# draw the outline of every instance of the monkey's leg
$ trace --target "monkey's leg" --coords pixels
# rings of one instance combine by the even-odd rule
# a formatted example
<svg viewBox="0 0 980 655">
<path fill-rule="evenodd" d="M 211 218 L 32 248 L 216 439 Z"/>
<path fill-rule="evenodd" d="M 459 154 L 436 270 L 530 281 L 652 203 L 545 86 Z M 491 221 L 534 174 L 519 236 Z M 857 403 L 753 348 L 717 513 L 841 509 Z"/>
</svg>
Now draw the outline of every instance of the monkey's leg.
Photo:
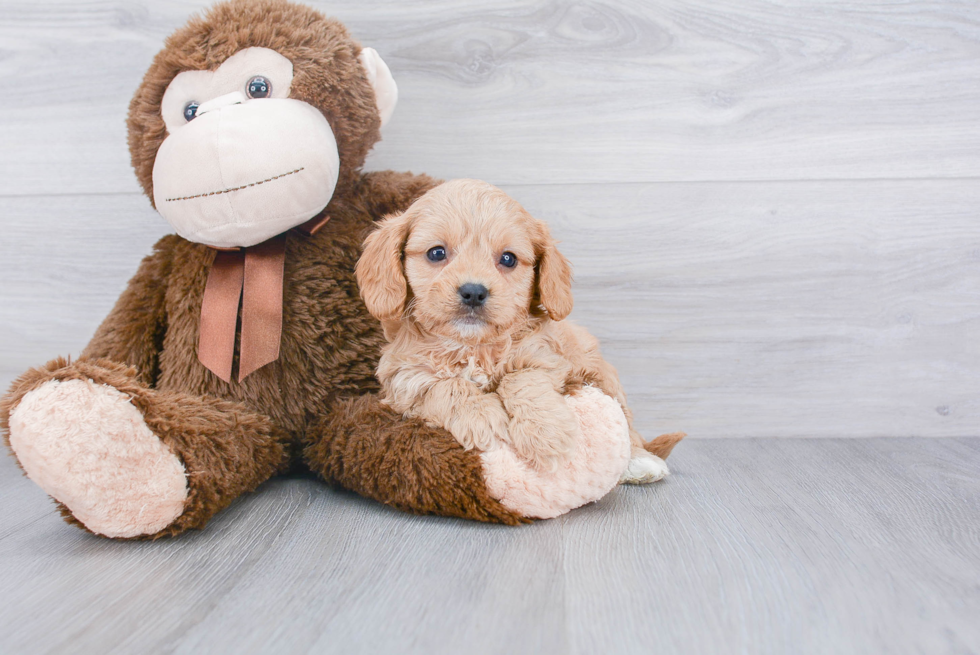
<svg viewBox="0 0 980 655">
<path fill-rule="evenodd" d="M 59 358 L 20 377 L 0 403 L 0 423 L 8 443 L 28 476 L 59 502 L 64 519 L 98 534 L 120 538 L 151 538 L 174 535 L 190 528 L 199 528 L 240 494 L 250 491 L 286 465 L 287 455 L 284 438 L 268 418 L 248 411 L 243 406 L 228 401 L 149 389 L 137 380 L 135 369 L 105 360 L 68 362 Z"/>
<path fill-rule="evenodd" d="M 380 403 L 375 394 L 335 402 L 328 415 L 307 431 L 308 444 L 304 452 L 308 466 L 327 481 L 404 511 L 422 514 L 435 514 L 514 525 L 525 521 L 521 516 L 507 509 L 488 494 L 480 453 L 476 450 L 464 450 L 448 432 L 428 427 L 418 419 L 406 419 Z"/>
</svg>

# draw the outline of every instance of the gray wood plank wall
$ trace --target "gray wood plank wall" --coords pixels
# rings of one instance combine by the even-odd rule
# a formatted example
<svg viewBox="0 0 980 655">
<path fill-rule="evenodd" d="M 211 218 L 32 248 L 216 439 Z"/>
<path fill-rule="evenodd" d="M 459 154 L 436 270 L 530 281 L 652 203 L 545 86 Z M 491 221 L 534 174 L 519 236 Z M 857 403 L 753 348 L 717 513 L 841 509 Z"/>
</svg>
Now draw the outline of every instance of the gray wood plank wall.
<svg viewBox="0 0 980 655">
<path fill-rule="evenodd" d="M 421 171 L 442 177 L 479 177 L 500 185 L 551 225 L 577 268 L 575 319 L 594 331 L 621 372 L 646 435 L 682 428 L 695 437 L 776 436 L 977 436 L 980 431 L 980 7 L 973 1 L 848 2 L 660 1 L 470 3 L 342 0 L 311 3 L 344 20 L 358 39 L 380 51 L 400 83 L 401 103 L 367 167 Z M 164 225 L 140 194 L 128 162 L 124 122 L 128 100 L 164 37 L 206 3 L 194 1 L 0 1 L 0 384 L 58 354 L 78 353 Z"/>
</svg>

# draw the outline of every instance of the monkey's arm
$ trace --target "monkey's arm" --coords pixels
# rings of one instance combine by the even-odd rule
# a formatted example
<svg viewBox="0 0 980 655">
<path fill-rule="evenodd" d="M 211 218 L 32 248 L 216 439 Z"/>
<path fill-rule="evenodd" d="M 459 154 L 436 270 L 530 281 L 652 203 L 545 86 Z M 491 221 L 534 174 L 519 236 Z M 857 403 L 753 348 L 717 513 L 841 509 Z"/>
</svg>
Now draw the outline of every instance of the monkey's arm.
<svg viewBox="0 0 980 655">
<path fill-rule="evenodd" d="M 82 358 L 95 359 L 105 359 L 135 367 L 138 371 L 140 381 L 152 387 L 157 377 L 160 353 L 166 328 L 165 296 L 171 265 L 171 254 L 174 244 L 179 237 L 169 235 L 156 243 L 153 253 L 145 258 L 110 312 L 96 331 L 92 339 L 82 353 Z"/>
<path fill-rule="evenodd" d="M 422 514 L 436 514 L 513 525 L 527 522 L 523 515 L 504 506 L 488 490 L 481 454 L 475 450 L 465 450 L 446 430 L 428 427 L 421 419 L 405 417 L 380 401 L 376 394 L 368 394 L 355 399 L 340 399 L 321 420 L 311 426 L 307 433 L 306 462 L 327 481 L 402 510 Z"/>
</svg>

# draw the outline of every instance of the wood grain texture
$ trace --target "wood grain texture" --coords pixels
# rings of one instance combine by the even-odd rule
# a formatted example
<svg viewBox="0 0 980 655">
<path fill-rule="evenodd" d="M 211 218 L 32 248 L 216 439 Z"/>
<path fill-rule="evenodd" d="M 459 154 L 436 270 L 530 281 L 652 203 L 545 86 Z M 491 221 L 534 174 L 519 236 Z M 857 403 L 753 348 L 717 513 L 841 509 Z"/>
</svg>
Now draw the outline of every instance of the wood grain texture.
<svg viewBox="0 0 980 655">
<path fill-rule="evenodd" d="M 381 51 L 400 84 L 401 102 L 368 166 L 423 171 L 439 177 L 479 177 L 498 184 L 729 180 L 978 177 L 980 141 L 976 118 L 980 113 L 980 5 L 971 1 L 806 3 L 792 0 L 743 2 L 607 0 L 594 3 L 547 1 L 476 4 L 463 0 L 363 2 L 356 0 L 310 2 L 345 21 L 357 38 Z M 123 192 L 137 190 L 128 162 L 124 122 L 128 101 L 165 36 L 210 2 L 165 0 L 6 0 L 2 2 L 0 77 L 8 91 L 0 99 L 0 195 Z"/>
<path fill-rule="evenodd" d="M 617 366 L 645 436 L 682 429 L 697 437 L 768 436 L 976 436 L 980 425 L 980 313 L 980 185 L 954 181 L 918 181 L 505 186 L 532 213 L 548 221 L 576 269 L 574 317 L 600 338 L 606 357 Z M 12 219 L 0 247 L 0 320 L 0 384 L 5 385 L 21 371 L 58 355 L 77 354 L 111 306 L 141 257 L 167 228 L 140 195 L 109 195 L 42 198 L 0 198 L 0 214 Z"/>
<path fill-rule="evenodd" d="M 974 620 L 978 574 L 980 531 L 975 517 L 979 474 L 977 440 L 927 442 L 901 439 L 794 441 L 768 439 L 692 443 L 676 457 L 674 477 L 659 499 L 644 492 L 615 494 L 606 507 L 591 507 L 589 519 L 572 517 L 564 527 L 570 636 L 581 652 L 644 652 L 636 644 L 655 644 L 659 653 L 933 653 L 976 652 L 980 647 L 980 630 Z"/>
<path fill-rule="evenodd" d="M 220 515 L 205 531 L 153 543 L 118 543 L 92 537 L 66 525 L 51 512 L 0 536 L 0 652 L 209 653 L 704 653 L 966 653 L 979 651 L 980 571 L 980 439 L 773 440 L 685 441 L 672 456 L 673 474 L 663 485 L 619 489 L 602 501 L 555 520 L 514 528 L 406 515 L 306 479 L 273 480 Z M 16 506 L 44 501 L 41 491 L 17 475 L 9 458 L 0 462 L 5 503 L 0 504 L 0 525 L 12 525 Z"/>
<path fill-rule="evenodd" d="M 575 318 L 599 337 L 606 355 L 618 368 L 647 436 L 682 429 L 695 436 L 975 436 L 980 428 L 980 225 L 977 220 L 980 186 L 957 181 L 675 184 L 516 188 L 511 191 L 533 213 L 549 221 L 577 271 Z"/>
</svg>

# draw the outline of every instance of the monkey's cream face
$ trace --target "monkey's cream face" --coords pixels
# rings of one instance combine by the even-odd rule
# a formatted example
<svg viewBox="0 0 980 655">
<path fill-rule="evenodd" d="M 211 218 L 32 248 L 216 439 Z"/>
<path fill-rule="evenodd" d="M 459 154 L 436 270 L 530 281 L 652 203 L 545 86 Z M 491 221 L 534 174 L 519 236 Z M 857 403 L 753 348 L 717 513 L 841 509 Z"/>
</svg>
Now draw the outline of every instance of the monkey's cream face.
<svg viewBox="0 0 980 655">
<path fill-rule="evenodd" d="M 305 102 L 288 98 L 294 70 L 291 61 L 272 49 L 251 47 L 234 54 L 215 71 L 186 71 L 177 75 L 167 88 L 160 107 L 168 135 L 158 150 L 153 169 L 153 192 L 156 208 L 182 238 L 216 247 L 245 247 L 259 243 L 313 218 L 329 203 L 337 182 L 340 163 L 336 140 L 330 125 L 318 109 Z M 381 116 L 390 115 L 397 93 L 387 68 L 374 51 L 365 47 L 360 58 L 376 90 Z"/>
</svg>

